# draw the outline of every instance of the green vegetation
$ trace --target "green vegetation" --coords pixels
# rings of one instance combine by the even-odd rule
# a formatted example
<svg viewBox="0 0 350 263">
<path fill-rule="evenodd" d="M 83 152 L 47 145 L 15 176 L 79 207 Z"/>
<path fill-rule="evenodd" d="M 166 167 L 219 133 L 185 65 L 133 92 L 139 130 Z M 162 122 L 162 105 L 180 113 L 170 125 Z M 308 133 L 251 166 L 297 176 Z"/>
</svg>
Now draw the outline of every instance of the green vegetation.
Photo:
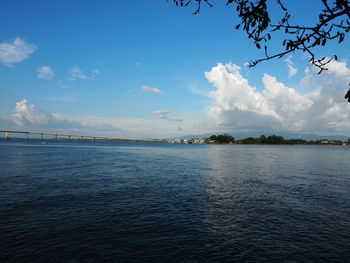
<svg viewBox="0 0 350 263">
<path fill-rule="evenodd" d="M 209 138 L 209 140 L 215 143 L 222 144 L 233 143 L 235 141 L 234 137 L 230 136 L 232 135 L 225 134 L 221 134 L 223 135 L 211 135 Z"/>
<path fill-rule="evenodd" d="M 327 140 L 329 139 L 315 140 L 308 141 L 301 139 L 285 139 L 281 136 L 273 135 L 268 136 L 262 135 L 258 138 L 249 137 L 236 141 L 233 136 L 226 134 L 221 135 L 212 135 L 206 139 L 206 143 L 225 144 L 229 143 L 244 144 L 265 144 L 278 145 L 282 144 L 287 145 L 343 145 L 344 142 L 336 140 Z M 344 144 L 350 145 L 350 139 Z"/>
<path fill-rule="evenodd" d="M 276 144 L 297 145 L 342 145 L 343 143 L 342 141 L 332 140 L 328 140 L 326 139 L 313 141 L 308 141 L 301 139 L 285 139 L 281 136 L 277 136 L 275 135 L 267 136 L 263 135 L 258 138 L 254 138 L 250 137 L 237 141 L 238 144 Z M 348 140 L 347 144 L 350 144 L 350 140 Z"/>
</svg>

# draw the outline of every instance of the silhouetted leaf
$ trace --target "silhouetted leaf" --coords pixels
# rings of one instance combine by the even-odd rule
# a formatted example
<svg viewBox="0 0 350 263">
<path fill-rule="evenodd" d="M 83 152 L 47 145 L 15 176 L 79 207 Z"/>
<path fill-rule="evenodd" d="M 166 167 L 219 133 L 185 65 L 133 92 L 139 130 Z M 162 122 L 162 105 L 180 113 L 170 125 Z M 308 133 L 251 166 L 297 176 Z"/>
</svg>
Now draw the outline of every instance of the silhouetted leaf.
<svg viewBox="0 0 350 263">
<path fill-rule="evenodd" d="M 311 56 L 310 63 L 318 68 L 320 73 L 324 70 L 328 70 L 325 66 L 331 60 L 316 59 L 315 48 L 319 46 L 326 46 L 330 40 L 338 38 L 338 43 L 345 41 L 345 33 L 350 32 L 350 17 L 349 0 L 317 0 L 323 3 L 324 7 L 320 9 L 316 17 L 317 21 L 313 24 L 290 24 L 291 13 L 289 13 L 286 7 L 282 5 L 282 0 L 271 1 L 263 0 L 226 0 L 226 5 L 235 4 L 235 8 L 238 16 L 241 21 L 234 28 L 244 30 L 248 38 L 252 39 L 257 48 L 261 50 L 261 41 L 267 42 L 272 39 L 271 32 L 279 31 L 283 36 L 282 45 L 285 49 L 285 51 L 269 56 L 266 51 L 268 46 L 264 45 L 265 57 L 260 59 L 251 61 L 249 66 L 254 66 L 260 63 L 274 58 L 283 57 L 295 51 L 299 50 L 307 53 Z M 206 4 L 211 7 L 210 2 L 215 0 L 172 0 L 176 5 L 185 6 L 192 4 L 196 6 L 195 14 L 201 11 L 201 4 Z M 273 21 L 280 21 L 276 24 L 271 22 L 270 15 L 277 15 L 269 11 L 274 9 L 269 4 L 276 1 L 281 10 L 284 12 L 283 17 L 274 17 Z M 300 4 L 298 8 L 304 8 L 304 5 Z M 335 54 L 333 59 L 337 60 L 338 58 Z"/>
</svg>

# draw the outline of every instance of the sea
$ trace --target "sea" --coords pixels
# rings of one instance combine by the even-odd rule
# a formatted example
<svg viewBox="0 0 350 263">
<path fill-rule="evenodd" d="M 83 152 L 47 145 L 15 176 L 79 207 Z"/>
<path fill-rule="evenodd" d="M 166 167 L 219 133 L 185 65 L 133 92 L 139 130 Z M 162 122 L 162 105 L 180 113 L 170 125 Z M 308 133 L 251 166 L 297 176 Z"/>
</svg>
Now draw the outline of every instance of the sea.
<svg viewBox="0 0 350 263">
<path fill-rule="evenodd" d="M 344 146 L 227 145 L 181 145 L 162 143 L 152 143 L 52 141 L 42 145 L 39 141 L 1 140 L 0 145 L 0 262 L 299 262 L 350 262 L 350 147 Z"/>
</svg>

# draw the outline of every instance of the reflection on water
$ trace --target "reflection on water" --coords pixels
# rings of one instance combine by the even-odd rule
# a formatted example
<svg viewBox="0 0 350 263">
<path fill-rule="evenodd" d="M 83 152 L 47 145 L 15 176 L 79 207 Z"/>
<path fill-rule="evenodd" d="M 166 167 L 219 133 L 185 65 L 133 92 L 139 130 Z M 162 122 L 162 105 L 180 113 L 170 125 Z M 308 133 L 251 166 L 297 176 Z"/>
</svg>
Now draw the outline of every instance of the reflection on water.
<svg viewBox="0 0 350 263">
<path fill-rule="evenodd" d="M 209 262 L 213 261 L 242 262 L 318 262 L 322 261 L 345 262 L 350 258 L 350 181 L 348 159 L 350 151 L 348 147 L 223 145 L 181 145 L 129 143 L 51 143 L 47 144 L 0 142 L 0 229 L 3 234 L 0 240 L 0 262 L 43 262 L 160 261 L 180 261 Z"/>
</svg>

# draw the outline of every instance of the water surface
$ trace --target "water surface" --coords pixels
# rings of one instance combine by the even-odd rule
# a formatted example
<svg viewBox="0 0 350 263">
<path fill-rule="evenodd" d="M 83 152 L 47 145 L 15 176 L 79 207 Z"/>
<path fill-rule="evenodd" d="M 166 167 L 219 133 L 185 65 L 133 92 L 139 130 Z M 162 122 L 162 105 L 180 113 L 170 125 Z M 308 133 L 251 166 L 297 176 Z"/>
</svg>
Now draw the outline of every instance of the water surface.
<svg viewBox="0 0 350 263">
<path fill-rule="evenodd" d="M 216 262 L 350 262 L 350 147 L 322 146 L 203 145 L 178 145 L 150 143 L 125 143 L 53 142 L 43 145 L 35 141 L 29 142 L 1 141 L 0 149 L 0 262 Z"/>
</svg>

